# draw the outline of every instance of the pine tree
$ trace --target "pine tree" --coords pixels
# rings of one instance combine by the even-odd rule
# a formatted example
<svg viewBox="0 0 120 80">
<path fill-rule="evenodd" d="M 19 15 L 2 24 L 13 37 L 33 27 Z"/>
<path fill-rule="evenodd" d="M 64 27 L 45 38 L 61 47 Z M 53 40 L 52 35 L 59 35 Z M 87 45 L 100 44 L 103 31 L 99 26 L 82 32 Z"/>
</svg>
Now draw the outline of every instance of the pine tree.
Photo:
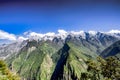
<svg viewBox="0 0 120 80">
<path fill-rule="evenodd" d="M 0 80 L 20 80 L 20 77 L 16 74 L 10 71 L 7 67 L 7 66 L 4 61 L 0 60 Z"/>
</svg>

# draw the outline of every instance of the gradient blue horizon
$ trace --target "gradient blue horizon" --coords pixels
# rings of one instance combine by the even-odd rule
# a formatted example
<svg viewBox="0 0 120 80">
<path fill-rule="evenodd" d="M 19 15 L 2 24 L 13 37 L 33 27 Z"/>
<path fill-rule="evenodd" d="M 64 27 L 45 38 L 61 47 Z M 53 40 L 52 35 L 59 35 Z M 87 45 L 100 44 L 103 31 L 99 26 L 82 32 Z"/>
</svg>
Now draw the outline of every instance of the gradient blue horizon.
<svg viewBox="0 0 120 80">
<path fill-rule="evenodd" d="M 29 5 L 25 4 L 8 3 L 0 6 L 0 30 L 3 30 L 10 33 L 17 34 L 22 34 L 23 32 L 31 30 L 32 31 L 44 33 L 49 32 L 55 32 L 59 29 L 63 29 L 67 31 L 71 31 L 72 30 L 77 31 L 82 30 L 86 31 L 90 30 L 101 31 L 108 31 L 112 29 L 116 29 L 120 30 L 120 6 L 119 6 L 115 4 L 92 4 L 88 5 L 88 4 L 74 6 L 72 5 L 66 5 L 62 6 L 52 5 L 53 6 L 47 5 L 37 5 L 33 4 Z"/>
</svg>

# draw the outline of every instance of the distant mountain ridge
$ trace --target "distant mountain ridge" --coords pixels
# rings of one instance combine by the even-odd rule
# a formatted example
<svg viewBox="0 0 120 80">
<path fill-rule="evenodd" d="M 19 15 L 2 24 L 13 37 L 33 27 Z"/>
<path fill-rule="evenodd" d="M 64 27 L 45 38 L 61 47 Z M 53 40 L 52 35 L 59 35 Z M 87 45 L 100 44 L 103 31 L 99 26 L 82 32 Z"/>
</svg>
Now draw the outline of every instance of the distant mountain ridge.
<svg viewBox="0 0 120 80">
<path fill-rule="evenodd" d="M 25 36 L 26 35 L 28 36 L 24 38 L 26 39 L 33 40 L 33 39 L 36 40 L 53 40 L 55 37 L 63 39 L 63 40 L 67 38 L 68 35 L 75 36 L 73 37 L 78 37 L 78 36 L 84 39 L 86 39 L 88 34 L 89 36 L 94 37 L 96 37 L 94 36 L 98 37 L 100 33 L 101 34 L 112 36 L 119 38 L 120 38 L 120 31 L 118 30 L 112 30 L 108 32 L 104 32 L 90 31 L 87 32 L 83 31 L 72 31 L 58 30 L 58 33 L 50 32 L 44 34 L 33 32 L 26 32 Z"/>
<path fill-rule="evenodd" d="M 114 56 L 120 60 L 120 41 L 118 41 L 116 42 L 109 47 L 104 50 L 100 55 L 105 58 L 110 56 Z"/>
<path fill-rule="evenodd" d="M 120 40 L 120 33 L 118 32 L 105 32 L 107 33 L 91 31 L 87 32 L 82 31 L 78 32 L 70 31 L 72 32 L 63 32 L 63 34 L 52 35 L 48 34 L 42 37 L 40 37 L 40 36 L 36 34 L 37 35 L 34 35 L 28 39 L 27 40 L 19 41 L 19 40 L 16 42 L 9 44 L 5 44 L 0 46 L 0 56 L 1 56 L 0 58 L 4 58 L 3 59 L 8 56 L 10 56 L 6 53 L 12 54 L 10 53 L 17 53 L 25 46 L 26 46 L 29 41 L 33 41 L 34 40 L 40 42 L 48 41 L 52 41 L 61 44 L 59 45 L 63 45 L 66 41 L 72 40 L 76 40 L 80 42 L 82 44 L 84 44 L 84 41 L 98 48 L 105 48 L 112 44 L 113 43 L 119 40 Z M 98 53 L 100 52 L 98 49 Z"/>
<path fill-rule="evenodd" d="M 53 80 L 55 79 L 60 80 L 64 79 L 65 80 L 71 79 L 72 80 L 76 79 L 74 80 L 80 79 L 81 73 L 87 72 L 87 68 L 88 66 L 86 62 L 86 61 L 90 59 L 96 61 L 96 57 L 100 55 L 101 52 L 115 42 L 120 40 L 120 36 L 119 33 L 108 34 L 99 32 L 94 32 L 90 31 L 92 32 L 85 32 L 78 34 L 79 33 L 74 34 L 70 33 L 60 34 L 65 36 L 54 36 L 52 40 L 51 37 L 52 36 L 47 36 L 46 35 L 47 39 L 45 37 L 41 38 L 37 36 L 34 36 L 38 38 L 34 38 L 16 42 L 11 44 L 0 46 L 0 58 L 5 60 L 11 70 L 17 73 L 21 76 L 23 80 Z M 60 69 L 60 73 L 59 71 Z"/>
</svg>

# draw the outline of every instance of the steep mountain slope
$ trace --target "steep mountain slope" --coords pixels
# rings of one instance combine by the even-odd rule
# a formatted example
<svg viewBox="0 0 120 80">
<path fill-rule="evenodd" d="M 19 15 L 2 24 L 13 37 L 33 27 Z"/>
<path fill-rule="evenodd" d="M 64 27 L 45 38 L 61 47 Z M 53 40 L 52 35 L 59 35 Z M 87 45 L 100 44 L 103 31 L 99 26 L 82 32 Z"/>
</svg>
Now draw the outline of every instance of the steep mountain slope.
<svg viewBox="0 0 120 80">
<path fill-rule="evenodd" d="M 60 80 L 69 80 L 67 79 L 74 80 L 80 80 L 80 76 L 82 72 L 83 73 L 87 72 L 88 65 L 87 65 L 86 61 L 90 60 L 88 59 L 95 60 L 96 62 L 96 57 L 106 48 L 110 45 L 119 40 L 118 34 L 114 34 L 114 35 L 97 32 L 98 33 L 85 32 L 79 33 L 81 34 L 71 33 L 67 33 L 62 36 L 52 36 L 52 38 L 49 36 L 45 36 L 44 38 L 40 39 L 37 37 L 37 41 L 36 39 L 29 39 L 25 41 L 21 42 L 18 42 L 11 44 L 3 46 L 0 46 L 0 58 L 5 60 L 8 64 L 9 68 L 13 71 L 17 73 L 25 80 Z"/>
<path fill-rule="evenodd" d="M 70 76 L 76 77 L 79 78 L 80 73 L 85 71 L 87 66 L 85 62 L 85 61 L 90 58 L 94 60 L 97 55 L 96 53 L 92 52 L 88 49 L 88 50 L 83 49 L 77 46 L 71 41 L 68 42 L 63 45 L 63 48 L 57 44 L 50 42 L 51 41 L 44 42 L 30 41 L 20 52 L 19 54 L 9 58 L 6 60 L 9 65 L 10 68 L 14 71 L 15 71 L 21 75 L 19 76 L 23 76 L 21 77 L 28 80 L 50 80 L 50 78 L 53 80 L 54 80 L 54 75 L 56 77 L 57 77 L 55 73 L 56 73 L 56 70 L 63 71 L 64 74 L 60 73 L 57 73 L 57 75 L 61 75 L 65 76 L 66 80 L 67 80 L 67 76 L 68 76 L 72 79 Z M 64 77 L 58 76 L 59 77 L 55 79 L 61 78 L 62 79 Z M 68 74 L 68 73 L 70 70 L 72 74 Z M 52 76 L 53 76 L 52 79 L 51 76 Z"/>
<path fill-rule="evenodd" d="M 120 41 L 118 41 L 116 42 L 106 49 L 101 53 L 101 56 L 105 58 L 109 56 L 114 56 L 120 60 Z"/>
<path fill-rule="evenodd" d="M 120 40 L 120 33 L 111 33 L 95 32 L 85 32 L 81 31 L 79 32 L 67 32 L 64 34 L 59 34 L 53 35 L 49 36 L 51 35 L 46 35 L 42 37 L 40 37 L 37 35 L 35 35 L 31 37 L 27 40 L 23 41 L 17 41 L 17 42 L 6 45 L 0 45 L 0 59 L 5 59 L 13 54 L 15 54 L 19 53 L 19 50 L 20 52 L 22 48 L 27 45 L 28 41 L 30 41 L 34 40 L 38 42 L 46 41 L 50 40 L 49 41 L 55 42 L 53 43 L 58 43 L 58 45 L 61 45 L 67 41 L 71 40 L 71 39 L 73 40 L 75 44 L 83 44 L 85 47 L 93 49 L 90 46 L 86 45 L 86 43 L 91 45 L 95 47 L 97 49 L 96 53 L 99 54 L 103 51 L 102 50 L 109 46 L 115 42 L 119 40 Z M 74 41 L 78 40 L 77 41 L 77 42 Z"/>
<path fill-rule="evenodd" d="M 89 59 L 95 59 L 96 55 L 97 57 L 96 53 L 92 54 L 91 52 L 87 53 L 88 52 L 80 49 L 72 43 L 71 42 L 67 42 L 69 43 L 64 44 L 63 48 L 57 53 L 61 53 L 61 55 L 58 61 L 55 69 L 53 74 L 52 75 L 51 80 L 73 80 L 80 79 L 80 76 L 82 72 L 86 72 L 87 68 L 86 60 L 87 61 Z"/>
<path fill-rule="evenodd" d="M 49 80 L 50 76 L 51 75 L 53 70 L 52 67 L 53 69 L 55 65 L 54 65 L 52 60 L 51 57 L 51 56 L 57 52 L 60 47 L 61 49 L 61 46 L 60 45 L 56 47 L 57 44 L 52 43 L 48 42 L 40 42 L 40 43 L 36 41 L 30 41 L 20 52 L 18 55 L 13 55 L 13 57 L 7 58 L 6 62 L 7 61 L 9 65 L 9 66 L 12 70 L 17 72 L 18 73 L 24 78 L 28 80 L 37 80 L 44 79 L 44 78 Z M 50 45 L 51 44 L 53 45 Z"/>
<path fill-rule="evenodd" d="M 15 55 L 16 54 L 26 45 L 28 41 L 27 40 L 25 41 L 20 42 L 16 42 L 9 44 L 4 44 L 0 46 L 0 59 L 5 59 L 9 57 L 13 54 Z"/>
</svg>

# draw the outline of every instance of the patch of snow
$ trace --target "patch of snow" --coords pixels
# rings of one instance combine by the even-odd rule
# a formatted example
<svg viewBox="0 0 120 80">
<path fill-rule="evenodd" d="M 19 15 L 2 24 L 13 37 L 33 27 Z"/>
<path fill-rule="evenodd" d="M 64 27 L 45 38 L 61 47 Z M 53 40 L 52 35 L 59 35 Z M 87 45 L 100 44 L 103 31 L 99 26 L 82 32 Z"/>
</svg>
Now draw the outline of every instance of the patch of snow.
<svg viewBox="0 0 120 80">
<path fill-rule="evenodd" d="M 94 36 L 98 33 L 95 31 L 88 31 L 88 33 Z"/>
<path fill-rule="evenodd" d="M 76 31 L 71 31 L 70 33 L 74 35 L 72 36 L 80 36 L 85 39 L 86 37 L 86 35 L 84 31 L 74 32 Z"/>
<path fill-rule="evenodd" d="M 107 33 L 120 33 L 120 30 L 111 30 Z"/>
</svg>

